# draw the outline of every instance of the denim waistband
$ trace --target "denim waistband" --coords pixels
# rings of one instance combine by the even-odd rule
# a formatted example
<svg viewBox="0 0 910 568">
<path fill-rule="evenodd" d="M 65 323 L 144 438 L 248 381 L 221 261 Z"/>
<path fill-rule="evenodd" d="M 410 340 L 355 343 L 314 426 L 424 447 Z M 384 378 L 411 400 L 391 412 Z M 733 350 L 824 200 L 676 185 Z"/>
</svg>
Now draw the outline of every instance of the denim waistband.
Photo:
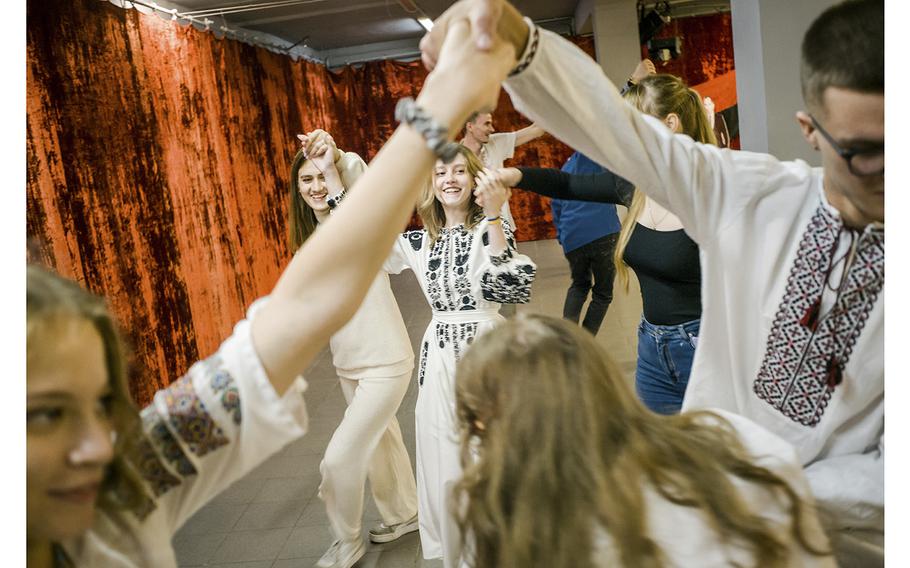
<svg viewBox="0 0 910 568">
<path fill-rule="evenodd" d="M 642 315 L 639 329 L 656 339 L 665 338 L 669 336 L 679 336 L 687 339 L 691 336 L 697 336 L 700 326 L 700 319 L 692 320 L 678 324 L 672 325 L 658 325 L 650 323 Z"/>
</svg>

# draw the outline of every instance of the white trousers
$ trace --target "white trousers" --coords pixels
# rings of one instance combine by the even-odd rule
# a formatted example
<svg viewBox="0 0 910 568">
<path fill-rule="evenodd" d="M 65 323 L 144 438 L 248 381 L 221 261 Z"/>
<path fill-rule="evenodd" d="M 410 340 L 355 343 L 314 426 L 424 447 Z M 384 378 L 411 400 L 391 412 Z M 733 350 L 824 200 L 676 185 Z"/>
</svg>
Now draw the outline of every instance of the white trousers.
<svg viewBox="0 0 910 568">
<path fill-rule="evenodd" d="M 423 338 L 418 373 L 419 391 L 415 410 L 416 430 L 416 461 L 420 536 L 424 559 L 442 558 L 445 568 L 457 567 L 461 555 L 461 537 L 453 504 L 454 488 L 462 477 L 461 450 L 456 414 L 455 391 L 455 373 L 457 361 L 474 339 L 491 330 L 504 319 L 498 314 L 498 308 L 459 312 L 435 312 Z"/>
<path fill-rule="evenodd" d="M 454 487 L 461 479 L 460 443 L 458 438 L 457 429 L 451 410 L 442 406 L 438 398 L 426 392 L 433 386 L 425 384 L 419 395 L 415 412 L 416 424 L 416 448 L 420 535 L 424 559 L 442 558 L 444 567 L 449 568 L 456 566 L 461 554 L 461 538 L 455 515 L 453 503 Z"/>
<path fill-rule="evenodd" d="M 364 499 L 364 484 L 368 474 L 374 500 L 384 523 L 388 525 L 400 523 L 413 517 L 417 511 L 416 485 L 409 458 L 395 414 L 409 386 L 411 372 L 399 376 L 386 378 L 367 378 L 356 380 L 339 378 L 348 406 L 341 422 L 331 438 L 320 466 L 322 480 L 318 495 L 324 501 L 331 526 L 336 538 L 344 540 L 360 538 Z"/>
</svg>

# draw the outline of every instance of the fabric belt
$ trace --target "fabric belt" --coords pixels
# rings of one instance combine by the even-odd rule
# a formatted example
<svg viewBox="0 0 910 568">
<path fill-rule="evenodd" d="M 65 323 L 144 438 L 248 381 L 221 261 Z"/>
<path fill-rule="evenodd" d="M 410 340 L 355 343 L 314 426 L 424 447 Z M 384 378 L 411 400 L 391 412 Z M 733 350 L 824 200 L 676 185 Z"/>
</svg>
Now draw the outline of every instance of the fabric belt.
<svg viewBox="0 0 910 568">
<path fill-rule="evenodd" d="M 453 324 L 503 320 L 504 319 L 499 313 L 499 307 L 496 308 L 460 311 L 432 311 L 432 319 L 438 323 Z"/>
</svg>

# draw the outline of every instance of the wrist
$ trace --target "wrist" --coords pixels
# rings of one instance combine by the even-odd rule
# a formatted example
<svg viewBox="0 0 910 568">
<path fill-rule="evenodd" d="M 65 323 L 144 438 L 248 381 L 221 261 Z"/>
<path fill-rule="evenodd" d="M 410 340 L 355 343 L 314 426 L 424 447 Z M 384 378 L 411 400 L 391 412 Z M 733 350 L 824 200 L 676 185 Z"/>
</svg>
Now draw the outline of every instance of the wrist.
<svg viewBox="0 0 910 568">
<path fill-rule="evenodd" d="M 497 28 L 497 32 L 504 41 L 511 44 L 514 48 L 516 57 L 518 57 L 525 51 L 530 35 L 530 30 L 521 14 L 509 3 L 505 3 L 501 17 Z"/>
<path fill-rule="evenodd" d="M 453 140 L 459 129 L 455 126 L 462 124 L 473 111 L 474 105 L 459 98 L 459 94 L 449 87 L 453 82 L 447 81 L 445 76 L 434 71 L 428 75 L 423 87 L 416 101 L 438 124 L 446 128 L 448 132 L 448 139 Z M 440 73 L 451 73 L 452 71 L 447 70 Z"/>
<path fill-rule="evenodd" d="M 329 164 L 325 165 L 325 167 L 321 169 L 323 176 L 328 180 L 340 179 L 340 174 L 334 162 L 330 162 Z"/>
<path fill-rule="evenodd" d="M 510 167 L 505 169 L 506 178 L 505 183 L 510 187 L 514 187 L 518 185 L 521 181 L 523 177 L 523 174 L 521 170 L 515 167 Z"/>
</svg>

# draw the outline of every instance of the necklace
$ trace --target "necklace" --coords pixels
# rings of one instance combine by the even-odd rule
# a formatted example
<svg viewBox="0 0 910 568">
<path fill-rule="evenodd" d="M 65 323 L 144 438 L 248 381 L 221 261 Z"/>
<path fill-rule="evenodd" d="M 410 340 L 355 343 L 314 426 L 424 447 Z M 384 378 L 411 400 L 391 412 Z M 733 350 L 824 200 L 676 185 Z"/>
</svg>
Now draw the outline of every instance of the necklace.
<svg viewBox="0 0 910 568">
<path fill-rule="evenodd" d="M 668 216 L 670 212 L 667 210 L 665 210 L 664 214 L 659 221 L 655 221 L 653 213 L 653 203 L 649 200 L 647 203 L 649 217 L 652 222 L 652 227 L 655 231 L 659 229 L 659 223 L 663 222 Z"/>
</svg>

